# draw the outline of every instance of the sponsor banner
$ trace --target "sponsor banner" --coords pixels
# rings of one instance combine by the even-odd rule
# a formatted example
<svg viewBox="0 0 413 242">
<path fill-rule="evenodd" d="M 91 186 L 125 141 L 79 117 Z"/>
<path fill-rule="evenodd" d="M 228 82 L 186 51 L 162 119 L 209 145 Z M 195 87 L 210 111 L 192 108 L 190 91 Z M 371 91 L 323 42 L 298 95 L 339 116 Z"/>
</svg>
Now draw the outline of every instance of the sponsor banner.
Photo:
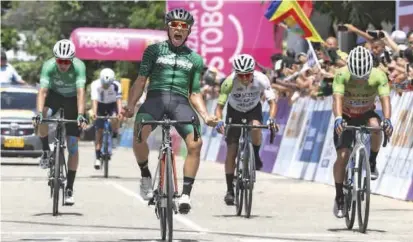
<svg viewBox="0 0 413 242">
<path fill-rule="evenodd" d="M 284 131 L 290 112 L 291 108 L 288 104 L 288 99 L 279 99 L 277 104 L 278 108 L 276 117 L 276 121 L 280 128 L 274 139 L 273 144 L 270 144 L 270 131 L 266 130 L 262 131 L 263 136 L 263 140 L 262 145 L 260 151 L 260 156 L 263 162 L 263 168 L 260 170 L 267 172 L 272 172 L 274 165 L 276 161 Z M 263 108 L 264 111 L 263 116 L 263 123 L 266 124 L 269 116 L 269 106 L 266 101 Z"/>
<path fill-rule="evenodd" d="M 234 56 L 242 53 L 251 54 L 257 62 L 265 66 L 271 66 L 271 55 L 275 53 L 281 53 L 283 29 L 278 27 L 274 32 L 274 24 L 270 22 L 265 18 L 264 14 L 267 8 L 267 3 L 263 5 L 256 1 L 226 1 L 222 0 L 212 1 L 173 1 L 169 0 L 167 3 L 167 9 L 184 8 L 191 12 L 195 20 L 194 25 L 186 43 L 188 47 L 200 54 L 203 58 L 206 66 L 217 68 L 221 72 L 229 74 L 232 67 L 231 62 Z"/>
<path fill-rule="evenodd" d="M 290 112 L 288 120 L 283 133 L 283 139 L 281 140 L 280 147 L 281 152 L 278 155 L 272 172 L 278 174 L 283 175 L 287 175 L 288 169 L 291 163 L 291 161 L 295 159 L 295 149 L 298 139 L 303 128 L 304 123 L 306 115 L 306 110 L 308 107 L 308 101 L 304 98 L 300 98 L 293 105 Z"/>
<path fill-rule="evenodd" d="M 396 3 L 396 29 L 399 29 L 407 33 L 412 30 L 413 30 L 413 1 L 403 1 L 397 0 Z"/>
<path fill-rule="evenodd" d="M 167 37 L 166 31 L 159 30 L 139 29 L 121 29 L 99 28 L 90 28 L 82 27 L 74 30 L 71 34 L 70 38 L 73 42 L 76 48 L 76 57 L 86 60 L 112 60 L 135 61 L 141 60 L 144 51 L 148 45 L 168 39 Z"/>
</svg>

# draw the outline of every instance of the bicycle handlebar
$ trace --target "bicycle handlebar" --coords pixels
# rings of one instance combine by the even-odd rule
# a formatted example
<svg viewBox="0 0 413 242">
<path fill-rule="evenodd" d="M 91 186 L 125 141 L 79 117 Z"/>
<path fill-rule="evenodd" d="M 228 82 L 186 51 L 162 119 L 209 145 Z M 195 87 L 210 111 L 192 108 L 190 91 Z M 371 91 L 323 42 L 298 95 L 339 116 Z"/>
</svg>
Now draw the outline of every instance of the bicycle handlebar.
<svg viewBox="0 0 413 242">
<path fill-rule="evenodd" d="M 54 119 L 42 119 L 41 123 L 77 123 L 77 120 L 72 120 L 60 118 L 56 118 Z"/>
<path fill-rule="evenodd" d="M 384 135 L 384 138 L 383 147 L 386 147 L 388 142 L 388 137 L 384 131 L 384 128 L 382 127 L 377 127 L 359 126 L 344 126 L 344 130 L 342 131 L 349 130 L 358 130 L 362 132 L 363 133 L 369 133 L 369 131 L 383 131 Z M 340 142 L 342 139 L 342 134 L 340 137 Z"/>
<path fill-rule="evenodd" d="M 116 116 L 96 116 L 96 119 L 118 119 L 118 117 Z"/>
<path fill-rule="evenodd" d="M 146 125 L 160 125 L 164 127 L 177 126 L 177 125 L 186 124 L 190 124 L 194 127 L 193 128 L 195 134 L 194 137 L 194 141 L 196 141 L 199 139 L 200 135 L 198 130 L 196 127 L 197 124 L 194 116 L 192 116 L 190 121 L 186 120 L 182 121 L 176 120 L 164 119 L 160 121 L 153 120 L 151 121 L 146 121 L 142 120 L 137 126 L 138 138 L 138 142 L 140 143 L 142 139 L 141 140 L 141 135 L 142 127 Z"/>
<path fill-rule="evenodd" d="M 270 144 L 272 144 L 275 136 L 273 129 L 271 129 L 270 125 L 251 125 L 246 123 L 247 121 L 246 119 L 242 119 L 243 124 L 232 124 L 231 121 L 232 121 L 230 117 L 229 122 L 225 127 L 225 136 L 227 136 L 230 127 L 241 128 L 246 128 L 251 129 L 255 128 L 264 129 L 270 129 Z"/>
</svg>

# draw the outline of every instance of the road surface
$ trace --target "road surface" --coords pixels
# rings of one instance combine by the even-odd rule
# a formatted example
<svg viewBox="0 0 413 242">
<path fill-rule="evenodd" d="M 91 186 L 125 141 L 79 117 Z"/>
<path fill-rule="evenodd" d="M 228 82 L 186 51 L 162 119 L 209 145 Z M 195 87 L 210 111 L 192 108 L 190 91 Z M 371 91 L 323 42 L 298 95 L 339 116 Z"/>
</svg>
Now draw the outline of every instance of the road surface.
<svg viewBox="0 0 413 242">
<path fill-rule="evenodd" d="M 175 241 L 237 241 L 241 242 L 256 241 L 347 241 L 413 241 L 413 203 L 391 199 L 381 196 L 372 195 L 371 214 L 367 234 L 357 232 L 357 220 L 353 231 L 346 230 L 344 220 L 335 218 L 332 213 L 333 199 L 335 192 L 333 187 L 322 184 L 284 178 L 279 176 L 258 172 L 254 195 L 252 215 L 250 219 L 234 216 L 235 208 L 226 206 L 223 201 L 226 189 L 223 165 L 212 162 L 202 162 L 192 193 L 192 202 L 193 208 L 190 214 L 175 216 Z M 102 171 L 95 171 L 93 167 L 94 151 L 91 143 L 82 143 L 80 149 L 81 160 L 75 183 L 75 206 L 59 208 L 63 215 L 55 217 L 51 216 L 52 205 L 46 180 L 46 171 L 41 169 L 36 165 L 39 160 L 30 158 L 3 158 L 1 169 L 1 241 L 160 241 L 159 222 L 156 218 L 153 207 L 149 207 L 138 195 L 140 173 L 131 150 L 126 148 L 116 148 L 113 160 L 110 165 L 110 179 L 102 178 Z M 155 170 L 157 152 L 151 152 L 151 169 Z M 183 160 L 179 159 L 177 169 L 181 178 Z M 9 165 L 14 163 L 31 163 L 31 165 Z"/>
</svg>

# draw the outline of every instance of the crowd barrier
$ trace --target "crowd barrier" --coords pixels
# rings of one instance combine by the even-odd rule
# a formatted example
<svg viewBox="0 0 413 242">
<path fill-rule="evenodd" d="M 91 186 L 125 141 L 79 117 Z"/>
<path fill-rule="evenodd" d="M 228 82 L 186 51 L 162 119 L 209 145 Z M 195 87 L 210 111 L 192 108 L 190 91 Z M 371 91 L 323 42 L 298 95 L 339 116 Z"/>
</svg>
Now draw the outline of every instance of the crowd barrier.
<svg viewBox="0 0 413 242">
<path fill-rule="evenodd" d="M 327 97 L 323 100 L 316 100 L 306 97 L 297 100 L 291 107 L 286 100 L 281 98 L 278 102 L 277 122 L 280 126 L 280 130 L 277 134 L 273 144 L 269 143 L 269 131 L 263 130 L 263 142 L 261 147 L 260 154 L 264 164 L 262 171 L 277 174 L 288 177 L 333 185 L 333 166 L 336 156 L 333 140 L 333 128 L 334 118 L 331 110 L 332 104 L 332 97 Z M 392 107 L 392 122 L 394 126 L 394 133 L 387 146 L 380 151 L 377 158 L 377 165 L 380 175 L 378 179 L 372 182 L 372 192 L 398 199 L 413 201 L 413 92 L 407 92 L 400 96 L 392 93 L 391 99 Z M 203 144 L 201 152 L 201 160 L 223 163 L 226 155 L 226 145 L 222 135 L 218 133 L 214 129 L 203 124 L 202 129 Z M 185 146 L 177 133 L 172 131 L 174 154 L 186 155 Z M 160 142 L 159 127 L 156 134 L 151 136 L 150 145 L 151 149 L 158 149 Z M 207 102 L 208 111 L 213 114 L 216 104 L 216 100 L 211 100 Z M 269 108 L 268 103 L 263 103 L 264 122 L 267 121 Z M 380 101 L 376 101 L 377 113 L 382 116 Z M 121 139 L 131 139 L 131 133 Z"/>
</svg>

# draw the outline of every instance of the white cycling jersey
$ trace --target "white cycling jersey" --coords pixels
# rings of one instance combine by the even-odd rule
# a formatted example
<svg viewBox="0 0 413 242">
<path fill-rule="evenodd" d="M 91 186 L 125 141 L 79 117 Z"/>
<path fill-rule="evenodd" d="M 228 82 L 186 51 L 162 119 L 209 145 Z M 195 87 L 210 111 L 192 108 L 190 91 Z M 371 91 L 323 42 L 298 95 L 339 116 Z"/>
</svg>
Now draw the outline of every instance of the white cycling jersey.
<svg viewBox="0 0 413 242">
<path fill-rule="evenodd" d="M 113 103 L 115 102 L 122 97 L 121 86 L 119 82 L 115 81 L 106 89 L 103 88 L 100 79 L 93 81 L 91 85 L 91 99 L 94 100 L 98 101 L 100 103 L 105 103 L 105 104 L 109 103 Z"/>
<path fill-rule="evenodd" d="M 266 75 L 257 71 L 253 71 L 253 79 L 252 83 L 246 86 L 239 82 L 234 71 L 232 74 L 225 79 L 225 80 L 222 84 L 220 94 L 218 100 L 218 104 L 225 105 L 227 99 L 230 106 L 234 109 L 241 112 L 247 112 L 251 110 L 257 106 L 261 99 L 261 95 L 263 92 L 267 101 L 275 99 L 275 94 L 271 87 L 270 81 Z"/>
</svg>

